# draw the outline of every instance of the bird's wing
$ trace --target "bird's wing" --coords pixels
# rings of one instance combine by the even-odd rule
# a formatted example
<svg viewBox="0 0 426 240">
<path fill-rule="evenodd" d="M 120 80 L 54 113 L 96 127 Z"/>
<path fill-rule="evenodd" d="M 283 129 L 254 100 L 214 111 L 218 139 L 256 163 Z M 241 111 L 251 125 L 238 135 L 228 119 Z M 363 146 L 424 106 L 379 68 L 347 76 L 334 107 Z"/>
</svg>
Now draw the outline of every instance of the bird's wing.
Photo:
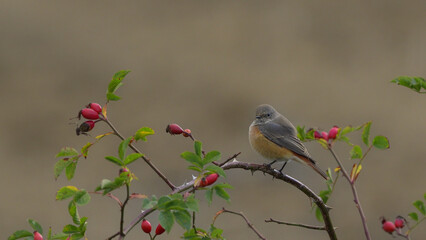
<svg viewBox="0 0 426 240">
<path fill-rule="evenodd" d="M 315 163 L 315 162 L 311 157 L 306 148 L 302 143 L 297 137 L 297 133 L 294 127 L 287 119 L 283 118 L 278 118 L 268 122 L 264 124 L 258 125 L 259 129 L 266 138 L 279 146 L 287 149 L 293 151 L 293 152 L 306 158 Z"/>
</svg>

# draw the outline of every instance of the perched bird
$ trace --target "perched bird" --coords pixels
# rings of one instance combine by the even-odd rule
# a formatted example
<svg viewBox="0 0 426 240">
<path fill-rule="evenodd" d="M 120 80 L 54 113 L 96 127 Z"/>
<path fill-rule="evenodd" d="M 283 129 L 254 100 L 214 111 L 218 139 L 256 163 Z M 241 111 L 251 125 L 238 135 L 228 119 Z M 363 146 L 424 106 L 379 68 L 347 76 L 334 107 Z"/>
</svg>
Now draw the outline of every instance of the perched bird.
<svg viewBox="0 0 426 240">
<path fill-rule="evenodd" d="M 271 105 L 264 104 L 257 107 L 256 112 L 256 118 L 249 127 L 249 140 L 252 147 L 253 148 L 264 157 L 272 161 L 269 166 L 278 161 L 284 161 L 283 167 L 280 169 L 280 173 L 288 161 L 293 160 L 302 163 L 311 167 L 324 178 L 327 179 L 327 175 L 317 166 L 315 161 L 312 158 L 305 147 L 297 136 L 297 131 L 290 121 L 275 110 Z"/>
</svg>

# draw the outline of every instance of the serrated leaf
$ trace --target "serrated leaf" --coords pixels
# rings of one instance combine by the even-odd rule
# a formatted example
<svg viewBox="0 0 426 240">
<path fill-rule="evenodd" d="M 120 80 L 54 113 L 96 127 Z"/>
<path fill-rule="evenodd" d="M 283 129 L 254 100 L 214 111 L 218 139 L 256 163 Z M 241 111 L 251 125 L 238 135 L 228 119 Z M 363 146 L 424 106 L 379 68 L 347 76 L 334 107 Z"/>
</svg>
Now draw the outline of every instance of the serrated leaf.
<svg viewBox="0 0 426 240">
<path fill-rule="evenodd" d="M 219 161 L 221 157 L 221 153 L 217 151 L 210 151 L 212 152 L 208 152 L 205 157 L 203 161 L 204 165 L 210 163 L 214 161 Z"/>
<path fill-rule="evenodd" d="M 188 210 L 191 211 L 198 212 L 199 210 L 198 198 L 197 200 L 194 195 L 192 195 L 187 198 L 186 203 Z"/>
<path fill-rule="evenodd" d="M 222 237 L 223 231 L 224 230 L 215 227 L 214 225 L 211 225 L 210 229 L 211 235 L 212 238 L 223 239 L 225 239 Z"/>
<path fill-rule="evenodd" d="M 173 226 L 174 222 L 174 215 L 170 212 L 172 211 L 161 211 L 159 214 L 159 221 L 161 225 L 167 232 L 168 233 L 170 232 Z"/>
<path fill-rule="evenodd" d="M 226 200 L 227 201 L 231 200 L 230 199 L 230 196 L 229 195 L 223 188 L 219 187 L 216 185 L 214 188 L 216 195 L 217 195 L 222 198 Z"/>
<path fill-rule="evenodd" d="M 209 207 L 210 206 L 212 202 L 213 194 L 213 188 L 210 188 L 206 190 L 205 196 L 208 202 Z"/>
<path fill-rule="evenodd" d="M 124 159 L 125 153 L 128 147 L 130 142 L 133 138 L 134 137 L 130 137 L 124 140 L 120 143 L 118 153 L 119 153 L 119 157 L 120 159 Z"/>
<path fill-rule="evenodd" d="M 206 167 L 205 170 L 210 172 L 217 173 L 219 176 L 226 177 L 226 175 L 224 171 L 221 167 L 214 165 L 210 165 Z"/>
<path fill-rule="evenodd" d="M 78 155 L 78 153 L 76 149 L 69 147 L 64 147 L 66 148 L 62 148 L 60 152 L 55 156 L 56 158 L 61 157 L 69 157 L 73 156 Z"/>
<path fill-rule="evenodd" d="M 399 85 L 400 85 L 404 86 L 413 90 L 413 91 L 420 92 L 420 91 L 422 87 L 425 88 L 426 84 L 425 80 L 424 79 L 420 77 L 415 77 L 401 76 L 397 78 L 392 80 L 391 82 L 396 83 Z"/>
<path fill-rule="evenodd" d="M 425 207 L 423 201 L 419 200 L 418 200 L 414 202 L 413 205 L 414 206 L 419 210 L 419 212 L 423 214 L 424 215 L 426 215 L 426 212 Z"/>
<path fill-rule="evenodd" d="M 76 169 L 77 163 L 78 162 L 74 161 L 73 162 L 69 164 L 66 168 L 66 176 L 68 180 L 71 180 L 74 176 L 75 171 Z"/>
<path fill-rule="evenodd" d="M 191 227 L 191 215 L 186 211 L 174 211 L 173 214 L 176 222 L 183 228 L 187 230 L 189 230 Z"/>
<path fill-rule="evenodd" d="M 72 160 L 68 159 L 60 159 L 55 165 L 54 170 L 55 176 L 55 180 L 59 177 L 62 172 L 68 165 L 72 163 Z"/>
<path fill-rule="evenodd" d="M 146 136 L 152 135 L 155 134 L 154 130 L 148 127 L 143 127 L 139 129 L 135 134 L 135 139 L 136 141 L 140 140 L 147 141 Z"/>
<path fill-rule="evenodd" d="M 362 139 L 365 145 L 368 146 L 369 146 L 370 143 L 369 142 L 370 129 L 372 122 L 370 121 L 371 122 L 367 122 L 364 127 L 362 135 Z"/>
<path fill-rule="evenodd" d="M 164 209 L 167 210 L 185 210 L 187 208 L 186 203 L 182 200 L 175 199 L 170 201 L 169 201 L 165 204 L 163 206 Z"/>
<path fill-rule="evenodd" d="M 350 150 L 351 159 L 358 159 L 362 158 L 363 155 L 361 147 L 358 145 L 354 145 L 351 151 Z"/>
<path fill-rule="evenodd" d="M 33 229 L 41 234 L 43 234 L 43 230 L 40 224 L 36 221 L 32 219 L 28 219 L 28 222 Z"/>
<path fill-rule="evenodd" d="M 75 202 L 74 201 L 70 201 L 69 205 L 68 206 L 68 211 L 73 220 L 74 224 L 75 224 L 79 225 L 80 223 L 80 219 Z"/>
<path fill-rule="evenodd" d="M 170 201 L 173 200 L 168 196 L 163 196 L 159 198 L 157 202 L 157 207 L 160 208 L 164 208 L 165 204 Z"/>
<path fill-rule="evenodd" d="M 9 235 L 8 240 L 13 240 L 22 238 L 27 237 L 33 236 L 33 233 L 30 232 L 26 230 L 19 230 L 15 232 L 10 236 Z"/>
<path fill-rule="evenodd" d="M 188 169 L 193 170 L 198 172 L 202 172 L 203 170 L 200 168 L 196 166 L 192 165 L 188 167 Z"/>
<path fill-rule="evenodd" d="M 201 158 L 202 156 L 202 144 L 201 142 L 196 140 L 194 143 L 194 149 L 196 154 Z"/>
<path fill-rule="evenodd" d="M 408 216 L 412 219 L 417 222 L 418 221 L 418 217 L 417 213 L 413 212 L 411 213 L 409 213 Z"/>
<path fill-rule="evenodd" d="M 75 194 L 74 199 L 75 203 L 80 206 L 85 205 L 89 202 L 91 198 L 89 194 L 86 190 L 81 190 Z"/>
<path fill-rule="evenodd" d="M 106 96 L 108 101 L 117 101 L 121 99 L 122 98 L 112 93 L 107 93 Z"/>
<path fill-rule="evenodd" d="M 137 160 L 139 158 L 143 156 L 143 154 L 137 153 L 133 153 L 127 156 L 126 157 L 124 161 L 124 165 L 128 165 L 133 162 Z"/>
<path fill-rule="evenodd" d="M 186 151 L 181 154 L 182 159 L 183 158 L 190 163 L 197 166 L 201 168 L 203 168 L 203 164 L 201 159 L 202 158 L 195 154 L 196 153 Z"/>
<path fill-rule="evenodd" d="M 386 149 L 390 148 L 389 142 L 387 138 L 384 136 L 379 136 L 381 135 L 377 136 L 373 139 L 373 146 L 379 149 Z"/>
<path fill-rule="evenodd" d="M 77 226 L 76 226 L 69 224 L 65 226 L 64 225 L 63 232 L 63 233 L 68 234 L 78 233 L 80 232 Z"/>
<path fill-rule="evenodd" d="M 105 159 L 119 166 L 124 166 L 123 162 L 119 159 L 113 156 L 106 156 Z"/>
<path fill-rule="evenodd" d="M 89 142 L 84 146 L 82 147 L 81 152 L 82 153 L 84 158 L 87 158 L 89 148 L 94 144 L 90 142 Z"/>
<path fill-rule="evenodd" d="M 56 200 L 63 200 L 74 196 L 78 191 L 78 189 L 76 187 L 72 186 L 65 186 L 58 190 L 57 194 L 56 195 Z"/>
</svg>

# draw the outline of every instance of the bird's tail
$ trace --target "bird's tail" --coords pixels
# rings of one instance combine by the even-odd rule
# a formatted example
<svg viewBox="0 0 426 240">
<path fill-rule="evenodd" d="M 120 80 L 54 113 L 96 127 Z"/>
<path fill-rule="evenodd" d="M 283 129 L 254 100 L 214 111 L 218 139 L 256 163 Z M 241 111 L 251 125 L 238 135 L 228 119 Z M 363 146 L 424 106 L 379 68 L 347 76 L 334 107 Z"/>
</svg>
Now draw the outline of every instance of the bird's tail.
<svg viewBox="0 0 426 240">
<path fill-rule="evenodd" d="M 323 171 L 314 163 L 309 162 L 308 165 L 311 167 L 325 179 L 328 180 L 328 177 L 324 171 Z"/>
</svg>

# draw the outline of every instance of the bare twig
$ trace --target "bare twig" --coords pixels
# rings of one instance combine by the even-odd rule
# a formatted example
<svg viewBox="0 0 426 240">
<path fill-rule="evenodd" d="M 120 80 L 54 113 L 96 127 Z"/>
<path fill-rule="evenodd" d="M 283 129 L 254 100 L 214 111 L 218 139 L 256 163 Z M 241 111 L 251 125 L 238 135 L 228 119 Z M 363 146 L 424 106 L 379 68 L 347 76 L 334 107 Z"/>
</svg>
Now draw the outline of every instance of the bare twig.
<svg viewBox="0 0 426 240">
<path fill-rule="evenodd" d="M 254 226 L 247 218 L 242 212 L 236 212 L 228 210 L 224 208 L 222 208 L 222 210 L 218 212 L 214 218 L 212 225 L 214 225 L 214 223 L 218 216 L 222 214 L 223 213 L 229 213 L 240 216 L 244 219 L 248 226 L 248 227 L 252 229 L 260 239 L 265 240 L 266 240 L 266 238 L 260 234 L 260 233 Z"/>
<path fill-rule="evenodd" d="M 124 211 L 126 206 L 128 202 L 130 197 L 130 192 L 129 185 L 130 184 L 126 183 L 126 198 L 121 207 L 121 212 L 120 229 L 120 238 L 118 239 L 124 239 L 125 234 L 124 234 L 123 230 L 124 224 Z"/>
<path fill-rule="evenodd" d="M 318 206 L 323 217 L 326 230 L 331 240 L 337 240 L 337 236 L 329 215 L 329 211 L 330 207 L 326 206 L 320 197 L 314 193 L 314 192 L 301 182 L 296 179 L 282 173 L 275 169 L 274 169 L 267 165 L 261 165 L 257 164 L 245 163 L 237 161 L 232 161 L 221 167 L 225 170 L 238 168 L 236 169 L 244 169 L 249 170 L 253 172 L 256 171 L 260 171 L 266 174 L 273 176 L 274 178 L 282 180 L 292 185 L 297 188 L 301 191 L 307 196 L 312 199 L 314 203 Z"/>
<path fill-rule="evenodd" d="M 142 159 L 155 171 L 158 176 L 162 178 L 165 183 L 173 190 L 176 188 L 165 176 L 148 158 L 142 155 Z M 114 132 L 120 139 L 125 140 L 125 139 L 118 131 L 108 119 L 104 116 L 102 116 L 102 120 L 106 122 L 111 128 Z M 141 152 L 141 151 L 136 148 L 133 144 L 129 144 L 129 146 L 131 149 L 137 153 L 143 154 Z"/>
<path fill-rule="evenodd" d="M 241 152 L 239 152 L 230 157 L 222 163 L 221 162 L 218 166 L 222 167 L 224 165 L 230 161 L 234 159 L 237 159 L 235 158 L 241 154 Z"/>
<path fill-rule="evenodd" d="M 327 229 L 323 226 L 317 226 L 304 224 L 298 223 L 294 223 L 286 222 L 275 220 L 271 218 L 270 219 L 266 219 L 265 222 L 269 223 L 272 222 L 274 223 L 287 225 L 291 226 L 295 226 L 309 229 L 318 230 L 325 230 Z"/>
<path fill-rule="evenodd" d="M 104 195 L 107 196 L 116 201 L 121 208 L 122 206 L 122 202 L 115 196 L 111 193 L 108 193 Z M 96 194 L 103 195 L 103 193 L 101 192 L 87 192 L 91 194 Z"/>
<path fill-rule="evenodd" d="M 342 172 L 344 177 L 346 178 L 349 183 L 351 187 L 354 199 L 355 204 L 359 212 L 363 226 L 365 235 L 367 240 L 371 240 L 371 238 L 366 221 L 366 218 L 361 205 L 355 185 L 355 182 L 351 180 L 350 176 L 349 175 L 340 160 L 337 156 L 333 149 L 329 146 L 329 150 L 335 159 L 339 166 Z"/>
</svg>

